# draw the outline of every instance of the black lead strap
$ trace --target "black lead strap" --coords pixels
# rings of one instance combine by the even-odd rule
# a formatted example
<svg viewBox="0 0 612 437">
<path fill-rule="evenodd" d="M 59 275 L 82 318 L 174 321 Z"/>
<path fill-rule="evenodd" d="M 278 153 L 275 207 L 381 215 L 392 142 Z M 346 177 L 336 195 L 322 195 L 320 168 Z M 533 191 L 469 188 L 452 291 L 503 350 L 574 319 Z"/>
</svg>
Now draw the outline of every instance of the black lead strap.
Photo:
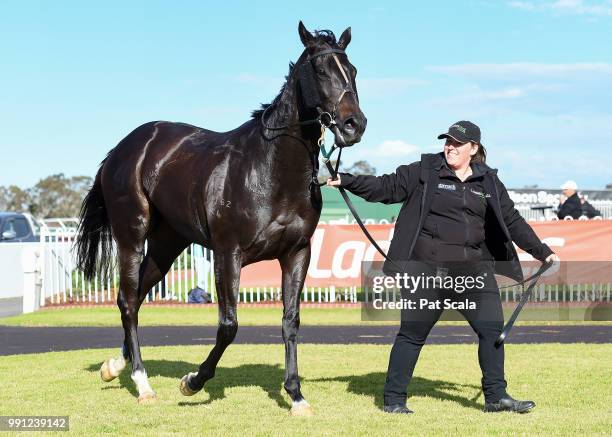
<svg viewBox="0 0 612 437">
<path fill-rule="evenodd" d="M 509 320 L 503 329 L 495 344 L 496 346 L 500 346 L 504 341 L 513 326 L 526 302 L 528 301 L 538 280 L 546 270 L 548 270 L 553 264 L 553 262 L 546 262 L 541 265 L 539 269 L 535 274 L 523 281 L 523 283 L 533 279 L 527 290 L 522 293 L 520 301 Z"/>
<path fill-rule="evenodd" d="M 394 266 L 398 271 L 402 271 L 401 267 L 391 259 L 386 254 L 380 247 L 368 231 L 362 221 L 344 188 L 338 187 L 339 190 L 346 204 L 362 231 L 370 242 L 383 257 L 386 260 Z M 334 168 L 329 160 L 325 160 L 325 164 L 333 179 L 337 180 L 337 172 L 340 161 L 340 159 L 342 148 L 339 148 L 340 150 L 336 164 L 336 168 Z"/>
</svg>

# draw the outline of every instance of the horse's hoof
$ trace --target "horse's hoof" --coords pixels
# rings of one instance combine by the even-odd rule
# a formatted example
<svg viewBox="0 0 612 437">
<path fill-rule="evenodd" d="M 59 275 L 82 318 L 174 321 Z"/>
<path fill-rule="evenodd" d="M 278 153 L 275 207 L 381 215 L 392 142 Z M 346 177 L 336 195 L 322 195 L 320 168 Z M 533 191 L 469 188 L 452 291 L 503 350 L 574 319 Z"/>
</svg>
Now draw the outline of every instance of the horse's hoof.
<svg viewBox="0 0 612 437">
<path fill-rule="evenodd" d="M 155 393 L 153 392 L 145 392 L 138 397 L 138 404 L 142 405 L 156 403 L 157 401 L 157 397 Z"/>
<path fill-rule="evenodd" d="M 293 406 L 292 407 L 290 411 L 290 415 L 296 417 L 312 417 L 314 414 L 312 407 L 309 404 L 305 403 L 300 403 Z"/>
<path fill-rule="evenodd" d="M 110 359 L 107 359 L 102 365 L 100 369 L 100 373 L 101 379 L 105 382 L 109 382 L 113 380 L 117 377 L 117 375 L 113 375 L 111 371 L 110 362 L 109 364 Z"/>
<path fill-rule="evenodd" d="M 190 373 L 182 377 L 179 388 L 180 388 L 180 392 L 185 396 L 192 396 L 196 394 L 199 390 L 194 391 L 190 388 L 188 384 L 188 380 L 189 378 L 197 375 L 196 373 L 192 372 L 190 372 Z"/>
</svg>

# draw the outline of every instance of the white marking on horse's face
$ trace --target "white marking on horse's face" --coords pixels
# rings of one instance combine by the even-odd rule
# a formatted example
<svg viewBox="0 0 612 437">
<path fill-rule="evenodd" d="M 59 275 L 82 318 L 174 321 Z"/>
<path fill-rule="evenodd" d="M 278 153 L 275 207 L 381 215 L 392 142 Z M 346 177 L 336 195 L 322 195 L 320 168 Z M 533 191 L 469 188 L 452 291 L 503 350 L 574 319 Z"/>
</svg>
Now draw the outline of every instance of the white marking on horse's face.
<svg viewBox="0 0 612 437">
<path fill-rule="evenodd" d="M 139 370 L 132 373 L 131 378 L 136 384 L 139 395 L 141 395 L 148 392 L 153 393 L 153 390 L 150 385 L 148 381 L 148 377 L 147 376 L 146 371 L 141 371 Z"/>
</svg>

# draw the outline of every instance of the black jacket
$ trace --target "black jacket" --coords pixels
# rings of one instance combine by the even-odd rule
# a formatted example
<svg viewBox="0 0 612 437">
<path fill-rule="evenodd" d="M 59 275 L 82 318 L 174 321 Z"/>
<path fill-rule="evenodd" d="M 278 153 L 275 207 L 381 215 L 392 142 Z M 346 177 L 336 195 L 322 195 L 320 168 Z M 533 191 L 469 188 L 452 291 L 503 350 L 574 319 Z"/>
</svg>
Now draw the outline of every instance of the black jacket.
<svg viewBox="0 0 612 437">
<path fill-rule="evenodd" d="M 582 206 L 579 198 L 577 193 L 574 193 L 573 195 L 566 199 L 559 209 L 557 215 L 559 219 L 563 219 L 567 216 L 571 216 L 572 218 L 577 219 L 582 215 Z"/>
<path fill-rule="evenodd" d="M 396 224 L 388 255 L 395 263 L 386 261 L 382 270 L 387 274 L 398 273 L 396 266 L 405 266 L 411 258 L 415 244 L 429 210 L 438 185 L 440 170 L 445 162 L 443 153 L 436 154 L 423 154 L 420 161 L 398 167 L 396 172 L 378 177 L 374 176 L 356 176 L 346 173 L 341 173 L 342 186 L 354 194 L 372 202 L 380 202 L 388 204 L 403 202 Z M 535 233 L 514 207 L 505 187 L 497 176 L 497 171 L 482 163 L 474 163 L 484 175 L 483 183 L 487 201 L 487 210 L 485 220 L 485 246 L 495 261 L 504 261 L 495 263 L 495 272 L 521 282 L 523 275 L 518 256 L 511 241 L 515 241 L 517 245 L 538 260 L 543 261 L 553 252 L 546 244 L 542 243 Z"/>
<path fill-rule="evenodd" d="M 588 201 L 584 201 L 584 203 L 582 203 L 582 215 L 584 215 L 589 218 L 593 218 L 599 216 L 601 216 L 601 212 L 592 206 Z"/>
</svg>

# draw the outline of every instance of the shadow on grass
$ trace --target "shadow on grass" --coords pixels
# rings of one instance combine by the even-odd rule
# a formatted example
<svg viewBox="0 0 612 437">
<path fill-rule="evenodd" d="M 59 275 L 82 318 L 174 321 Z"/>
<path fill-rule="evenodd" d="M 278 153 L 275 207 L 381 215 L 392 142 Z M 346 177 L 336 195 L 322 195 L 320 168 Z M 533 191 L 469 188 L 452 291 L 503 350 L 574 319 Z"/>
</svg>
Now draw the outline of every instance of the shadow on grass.
<svg viewBox="0 0 612 437">
<path fill-rule="evenodd" d="M 198 400 L 202 393 L 196 394 L 192 400 L 178 402 L 179 406 L 191 406 L 206 405 L 226 397 L 225 390 L 234 387 L 250 387 L 254 386 L 262 388 L 273 401 L 281 408 L 291 408 L 281 392 L 284 378 L 284 369 L 279 365 L 257 364 L 247 364 L 237 367 L 218 367 L 214 378 L 208 381 L 202 390 L 208 394 L 208 399 Z M 476 402 L 481 395 L 480 386 L 469 384 L 459 384 L 446 381 L 434 380 L 418 377 L 413 377 L 409 387 L 409 396 L 427 396 L 442 400 L 455 402 L 467 408 L 482 409 L 482 405 Z M 379 408 L 383 408 L 383 390 L 386 376 L 386 372 L 373 372 L 362 375 L 352 375 L 305 380 L 309 382 L 343 382 L 348 384 L 347 389 L 350 393 L 372 397 L 374 404 Z M 192 363 L 181 361 L 159 360 L 146 360 L 147 374 L 151 377 L 159 376 L 177 379 L 177 394 L 179 380 L 187 373 L 197 370 L 197 366 Z M 139 396 L 130 374 L 130 364 L 118 377 L 120 387 L 113 385 L 104 386 L 102 390 L 125 388 L 135 397 Z M 98 373 L 102 362 L 93 363 L 86 367 L 87 371 Z M 475 393 L 474 397 L 468 399 L 460 393 L 466 388 L 473 389 Z"/>
<path fill-rule="evenodd" d="M 206 400 L 183 401 L 178 404 L 182 406 L 190 406 L 205 405 L 226 397 L 225 389 L 236 387 L 248 387 L 257 386 L 263 389 L 268 395 L 280 408 L 289 408 L 290 406 L 281 393 L 285 370 L 278 365 L 256 364 L 248 364 L 233 368 L 221 367 L 216 368 L 215 377 L 207 382 L 202 390 L 210 396 Z M 176 389 L 178 394 L 179 380 L 186 374 L 193 371 L 197 371 L 197 365 L 183 361 L 157 360 L 147 360 L 145 364 L 148 377 L 160 376 L 170 378 L 177 378 Z M 126 368 L 118 378 L 121 388 L 127 389 L 134 397 L 138 397 L 138 393 L 130 375 L 130 364 Z M 102 361 L 88 365 L 85 370 L 92 372 L 99 373 Z M 114 385 L 102 387 L 103 390 L 120 388 Z M 197 399 L 202 396 L 202 392 L 195 395 L 193 399 Z"/>
<path fill-rule="evenodd" d="M 434 380 L 418 377 L 413 377 L 408 388 L 409 397 L 419 396 L 426 397 L 431 397 L 442 400 L 446 400 L 455 402 L 467 408 L 482 409 L 482 405 L 476 402 L 482 392 L 480 386 L 469 384 L 459 384 L 446 381 Z M 352 375 L 329 378 L 309 379 L 308 382 L 343 382 L 348 383 L 347 390 L 352 393 L 360 395 L 372 396 L 374 404 L 382 410 L 383 404 L 383 392 L 386 376 L 386 372 L 375 372 L 362 375 Z M 466 388 L 473 389 L 477 392 L 472 398 L 467 398 L 461 395 L 461 391 Z"/>
</svg>

